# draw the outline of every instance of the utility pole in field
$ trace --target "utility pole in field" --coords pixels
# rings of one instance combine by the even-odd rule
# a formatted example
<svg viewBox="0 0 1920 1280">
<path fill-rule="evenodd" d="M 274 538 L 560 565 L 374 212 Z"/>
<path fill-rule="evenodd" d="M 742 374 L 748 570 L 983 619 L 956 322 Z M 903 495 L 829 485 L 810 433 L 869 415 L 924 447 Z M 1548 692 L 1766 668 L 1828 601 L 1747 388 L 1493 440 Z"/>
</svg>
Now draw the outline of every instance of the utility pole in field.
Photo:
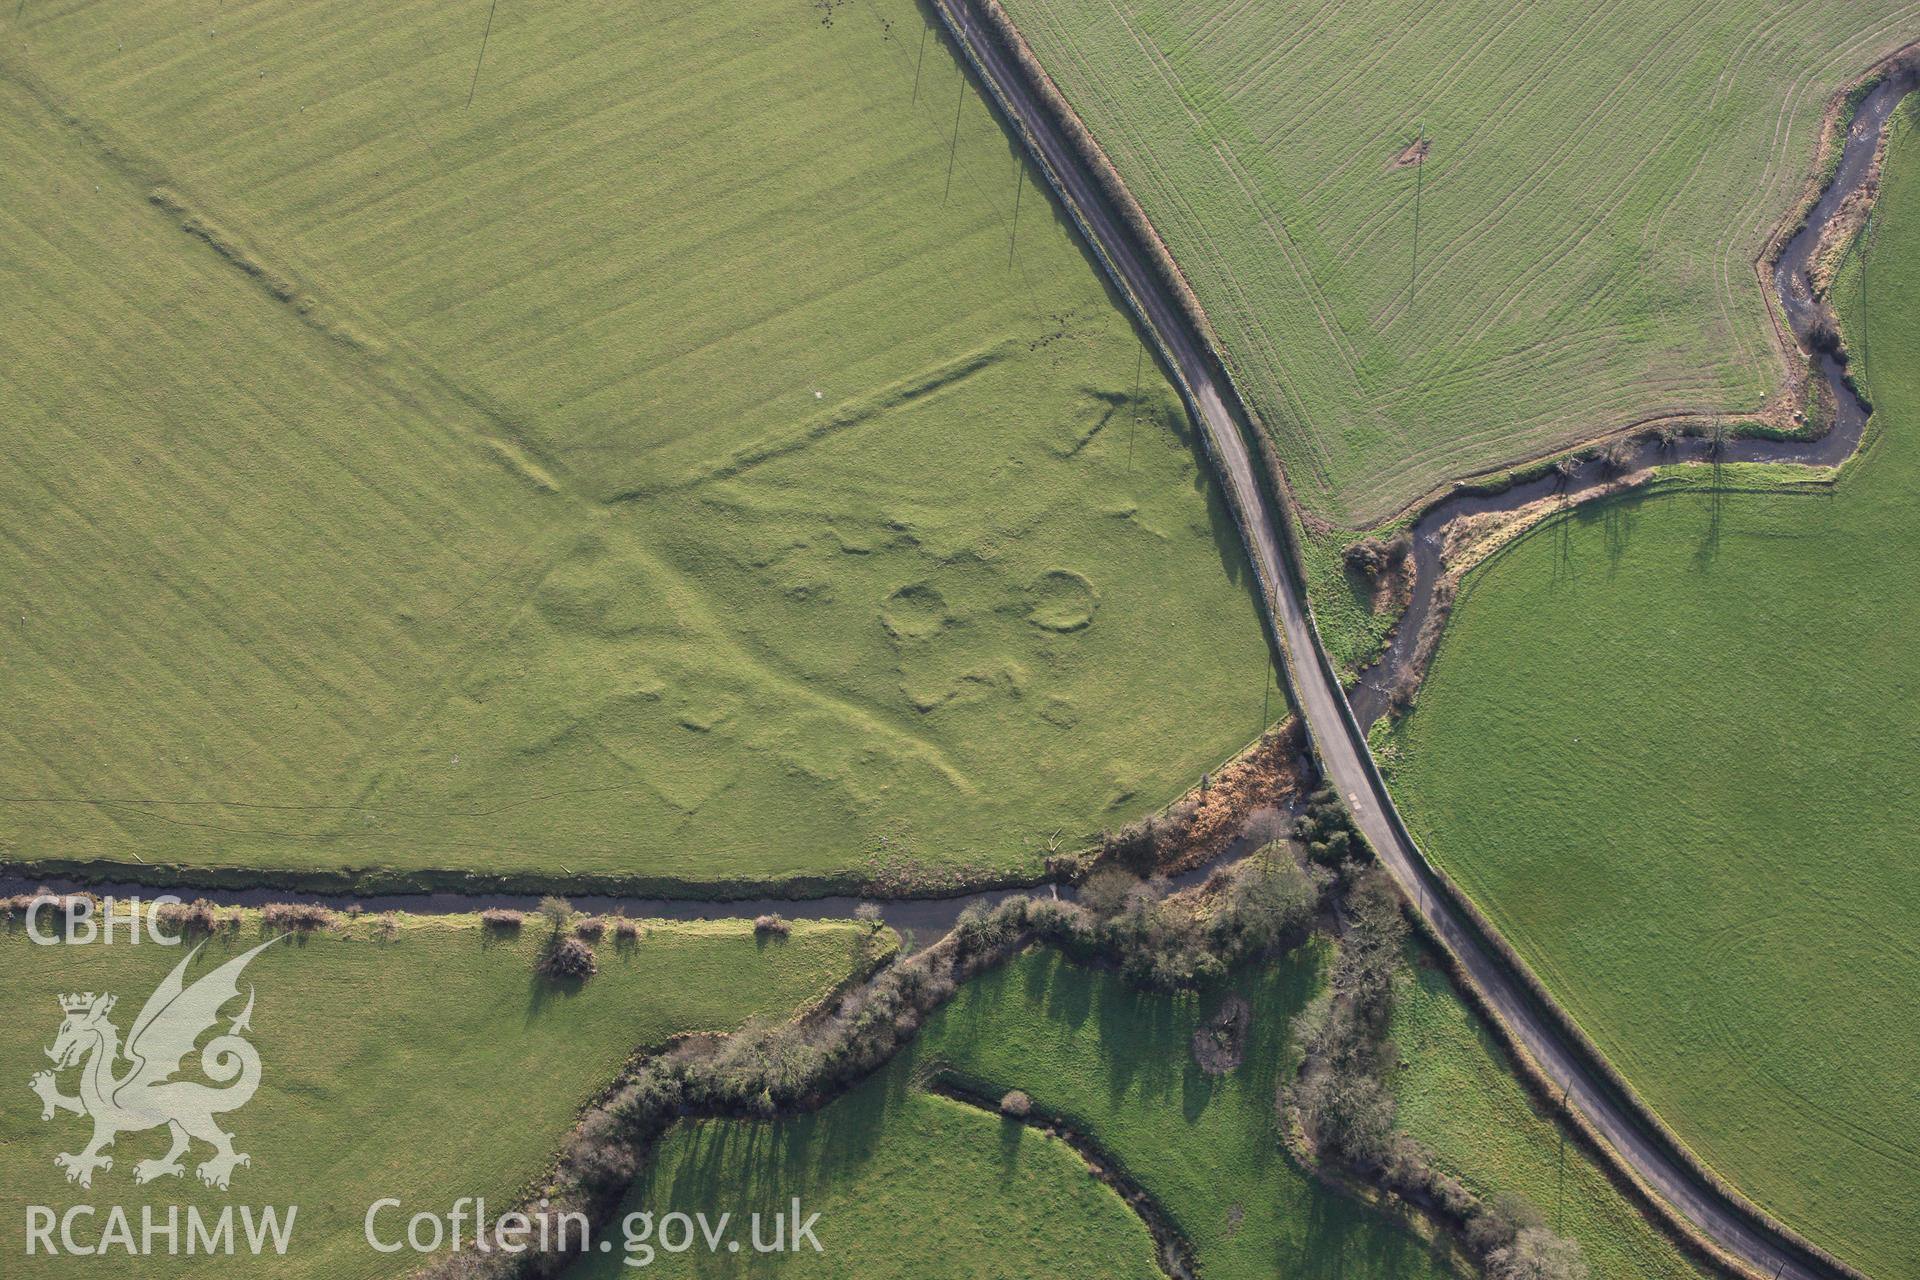
<svg viewBox="0 0 1920 1280">
<path fill-rule="evenodd" d="M 1426 152 L 1423 121 L 1417 127 L 1417 136 L 1414 145 L 1414 166 L 1416 170 L 1416 188 L 1409 291 L 1408 296 L 1408 311 L 1412 309 L 1414 292 L 1417 287 L 1418 254 L 1424 163 Z"/>
</svg>

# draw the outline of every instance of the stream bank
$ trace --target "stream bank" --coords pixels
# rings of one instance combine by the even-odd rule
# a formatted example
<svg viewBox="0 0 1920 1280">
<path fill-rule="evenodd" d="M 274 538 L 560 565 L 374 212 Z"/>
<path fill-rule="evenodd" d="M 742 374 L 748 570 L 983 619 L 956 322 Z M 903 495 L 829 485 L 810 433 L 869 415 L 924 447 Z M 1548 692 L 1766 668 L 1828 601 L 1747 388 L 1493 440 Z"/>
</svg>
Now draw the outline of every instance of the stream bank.
<svg viewBox="0 0 1920 1280">
<path fill-rule="evenodd" d="M 1370 729 L 1391 707 L 1396 689 L 1418 686 L 1435 627 L 1443 624 L 1450 597 L 1443 555 L 1447 526 L 1458 518 L 1517 513 L 1530 504 L 1555 499 L 1569 506 L 1619 483 L 1622 476 L 1676 463 L 1767 463 L 1834 468 L 1854 455 L 1872 410 L 1859 394 L 1826 336 L 1836 331 L 1830 307 L 1814 288 L 1811 273 L 1825 233 L 1849 202 L 1870 180 L 1888 120 L 1901 100 L 1920 85 L 1920 70 L 1908 65 L 1887 75 L 1857 103 L 1834 175 L 1774 262 L 1771 281 L 1789 332 L 1806 355 L 1820 393 L 1833 408 L 1832 426 L 1817 438 L 1779 438 L 1763 436 L 1639 435 L 1573 460 L 1570 469 L 1553 468 L 1497 490 L 1474 489 L 1470 482 L 1423 511 L 1411 527 L 1413 580 L 1409 602 L 1381 655 L 1361 673 L 1348 698 L 1363 730 Z"/>
</svg>

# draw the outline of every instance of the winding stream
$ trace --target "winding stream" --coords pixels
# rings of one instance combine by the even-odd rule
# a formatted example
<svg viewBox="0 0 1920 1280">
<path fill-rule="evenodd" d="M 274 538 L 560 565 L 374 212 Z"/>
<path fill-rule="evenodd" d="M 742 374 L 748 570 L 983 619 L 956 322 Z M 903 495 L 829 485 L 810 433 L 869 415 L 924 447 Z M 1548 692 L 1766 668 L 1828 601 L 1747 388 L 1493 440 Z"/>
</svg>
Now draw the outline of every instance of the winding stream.
<svg viewBox="0 0 1920 1280">
<path fill-rule="evenodd" d="M 1832 321 L 1826 302 L 1814 298 L 1808 271 L 1821 236 L 1847 198 L 1864 184 L 1889 116 L 1902 98 L 1917 87 L 1916 72 L 1910 69 L 1883 80 L 1858 104 L 1834 178 L 1809 212 L 1805 226 L 1786 243 L 1774 267 L 1773 282 L 1794 338 L 1813 355 L 1815 369 L 1827 388 L 1836 412 L 1831 429 L 1816 439 L 1727 438 L 1720 446 L 1717 461 L 1836 466 L 1854 453 L 1863 434 L 1870 411 L 1845 378 L 1843 367 L 1831 353 L 1815 349 L 1810 339 L 1816 324 Z M 1613 479 L 1607 461 L 1589 457 L 1569 477 L 1553 472 L 1494 493 L 1462 491 L 1443 499 L 1422 513 L 1413 525 L 1414 585 L 1411 600 L 1383 654 L 1362 673 L 1349 701 L 1363 729 L 1370 729 L 1387 709 L 1390 691 L 1409 668 L 1432 611 L 1443 568 L 1440 557 L 1443 529 L 1455 517 L 1517 510 L 1530 502 L 1560 494 L 1572 499 Z M 1668 446 L 1656 439 L 1630 439 L 1628 471 L 1673 463 L 1715 461 L 1713 441 L 1705 437 L 1684 436 Z"/>
<path fill-rule="evenodd" d="M 1424 511 L 1413 527 L 1415 583 L 1412 599 L 1386 651 L 1362 676 L 1349 698 L 1363 728 L 1371 726 L 1386 709 L 1388 688 L 1409 663 L 1433 605 L 1440 574 L 1440 534 L 1447 522 L 1461 515 L 1512 510 L 1556 493 L 1575 494 L 1608 481 L 1604 462 L 1589 458 L 1567 479 L 1554 473 L 1493 493 L 1459 492 Z M 1805 346 L 1815 325 L 1828 317 L 1825 305 L 1813 297 L 1807 271 L 1821 234 L 1848 195 L 1862 186 L 1892 109 L 1917 83 L 1912 71 L 1880 83 L 1858 106 L 1834 179 L 1810 212 L 1805 227 L 1788 241 L 1775 267 L 1774 282 L 1793 334 Z M 310 902 L 341 909 L 354 905 L 369 913 L 392 910 L 418 914 L 455 914 L 497 907 L 531 911 L 539 899 L 534 895 L 433 893 L 362 896 L 270 889 L 179 888 L 159 890 L 133 882 L 0 878 L 0 893 L 83 890 L 122 898 L 153 897 L 162 891 L 228 906 L 258 906 L 271 902 Z M 1834 466 L 1853 453 L 1864 430 L 1869 411 L 1845 379 L 1841 365 L 1830 353 L 1816 352 L 1816 363 L 1837 408 L 1832 429 L 1811 440 L 1729 439 L 1721 445 L 1720 461 Z M 619 909 L 633 918 L 674 920 L 747 919 L 773 912 L 811 919 L 849 919 L 866 899 L 846 895 L 815 898 L 697 899 L 584 896 L 571 899 L 577 909 L 601 915 Z M 1040 890 L 1015 888 L 979 891 L 950 897 L 876 900 L 887 923 L 926 942 L 944 934 L 970 905 L 991 906 L 1008 897 Z M 1674 462 L 1711 460 L 1712 443 L 1702 437 L 1684 437 L 1668 447 L 1655 440 L 1633 440 L 1631 469 Z M 1216 867 L 1249 852 L 1244 834 L 1207 862 L 1170 880 L 1175 890 L 1198 884 Z M 1068 900 L 1076 895 L 1072 886 L 1051 886 L 1051 893 Z"/>
</svg>

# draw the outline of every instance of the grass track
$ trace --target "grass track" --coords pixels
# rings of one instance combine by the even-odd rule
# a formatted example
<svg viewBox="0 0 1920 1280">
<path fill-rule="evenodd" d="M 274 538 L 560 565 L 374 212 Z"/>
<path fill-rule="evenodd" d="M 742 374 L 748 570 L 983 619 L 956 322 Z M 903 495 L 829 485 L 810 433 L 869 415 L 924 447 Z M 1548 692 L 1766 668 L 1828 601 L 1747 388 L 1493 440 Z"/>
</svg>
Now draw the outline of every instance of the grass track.
<svg viewBox="0 0 1920 1280">
<path fill-rule="evenodd" d="M 1920 128 L 1911 97 L 1899 115 L 1876 222 L 1864 313 L 1857 257 L 1835 289 L 1851 341 L 1869 345 L 1866 383 L 1876 410 L 1866 449 L 1828 497 L 1734 494 L 1625 499 L 1543 526 L 1472 575 L 1416 711 L 1389 740 L 1396 792 L 1422 842 L 1457 876 L 1650 1103 L 1719 1171 L 1784 1220 L 1872 1275 L 1908 1275 L 1920 1267 L 1920 1241 L 1909 1206 L 1920 1193 L 1916 1072 L 1910 994 L 1920 983 L 1913 833 L 1920 821 L 1908 764 L 1915 756 L 1914 635 L 1920 635 L 1912 495 L 1920 452 Z"/>
<path fill-rule="evenodd" d="M 1179 0 L 1124 6 L 1093 0 L 1010 0 L 1009 11 L 1154 221 L 1212 318 L 1241 389 L 1275 437 L 1295 491 L 1310 513 L 1343 525 L 1373 524 L 1449 478 L 1556 447 L 1656 413 L 1757 408 L 1780 381 L 1765 303 L 1751 263 L 1808 176 L 1825 98 L 1882 55 L 1920 35 L 1920 10 L 1910 3 L 1772 5 L 1736 0 L 1679 8 L 1647 0 L 1600 9 L 1571 3 L 1248 4 Z M 1423 166 L 1393 164 L 1422 135 L 1431 147 Z"/>
<path fill-rule="evenodd" d="M 0 1234 L 9 1276 L 72 1275 L 73 1258 L 25 1258 L 25 1205 L 125 1204 L 139 1233 L 139 1205 L 195 1204 L 211 1215 L 227 1204 L 298 1206 L 292 1245 L 271 1273 L 291 1277 L 392 1277 L 411 1273 L 418 1257 L 376 1254 L 362 1239 L 362 1218 L 375 1199 L 391 1196 L 442 1215 L 460 1196 L 485 1196 L 497 1214 L 542 1170 L 576 1113 L 635 1050 L 692 1030 L 731 1030 L 753 1017 L 785 1018 L 851 972 L 865 931 L 860 926 L 801 923 L 783 943 L 761 945 L 744 922 L 654 924 L 636 947 L 599 944 L 600 973 L 578 990 L 558 989 L 534 978 L 535 929 L 516 941 L 483 933 L 474 917 L 403 917 L 396 938 L 377 940 L 370 917 L 340 934 L 301 938 L 267 949 L 246 971 L 257 994 L 252 1038 L 264 1064 L 261 1088 L 251 1103 L 223 1118 L 253 1165 L 237 1170 L 229 1193 L 205 1189 L 192 1176 L 136 1187 L 133 1164 L 166 1151 L 165 1132 L 123 1135 L 112 1150 L 116 1164 L 84 1191 L 66 1184 L 51 1157 L 83 1146 L 91 1128 L 69 1113 L 43 1124 L 39 1103 L 26 1086 L 61 1024 L 56 996 L 75 991 L 112 991 L 121 997 L 113 1016 L 124 1036 L 153 986 L 186 954 L 186 948 L 31 945 L 19 924 L 0 932 L 0 970 L 10 1017 L 0 1035 L 0 1067 L 8 1086 L 0 1114 Z M 100 1275 L 257 1275 L 264 1264 L 249 1257 L 145 1260 L 116 1251 L 86 1264 Z M 237 933 L 210 941 L 191 974 L 257 943 L 257 917 Z"/>
<path fill-rule="evenodd" d="M 0 743 L 0 854 L 301 869 L 356 866 L 611 874 L 696 882 L 1038 869 L 1042 851 L 1157 807 L 1260 730 L 1268 659 L 1237 542 L 1188 440 L 1177 401 L 1063 224 L 1026 175 L 1006 137 L 936 37 L 916 75 L 922 14 L 903 0 L 819 9 L 771 0 L 648 11 L 502 3 L 468 109 L 484 5 L 242 6 L 209 18 L 198 5 L 112 3 L 25 11 L 0 54 L 7 171 L 25 176 L 9 202 L 0 404 L 21 443 L 0 466 L 9 520 L 0 553 L 10 598 L 0 675 L 12 713 Z"/>
</svg>

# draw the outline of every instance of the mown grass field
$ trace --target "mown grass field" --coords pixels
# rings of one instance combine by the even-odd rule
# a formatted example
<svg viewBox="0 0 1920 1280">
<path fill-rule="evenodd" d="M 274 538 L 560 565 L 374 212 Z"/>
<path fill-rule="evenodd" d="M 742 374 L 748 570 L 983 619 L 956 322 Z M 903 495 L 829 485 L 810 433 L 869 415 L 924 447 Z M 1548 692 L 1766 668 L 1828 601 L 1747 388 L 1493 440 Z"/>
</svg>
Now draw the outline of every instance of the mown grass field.
<svg viewBox="0 0 1920 1280">
<path fill-rule="evenodd" d="M 486 5 L 204 6 L 113 3 L 16 14 L 0 57 L 6 201 L 0 407 L 15 445 L 0 463 L 7 731 L 0 738 L 0 852 L 10 859 L 89 858 L 305 869 L 356 866 L 648 876 L 679 882 L 1038 868 L 1042 850 L 1153 810 L 1260 731 L 1267 655 L 1235 536 L 1197 460 L 1175 397 L 954 59 L 907 0 L 848 7 L 758 0 L 651 9 L 500 5 L 475 82 Z"/>
<path fill-rule="evenodd" d="M 1910 1208 L 1920 1193 L 1920 1067 L 1910 1049 L 1919 1031 L 1911 996 L 1920 986 L 1915 844 L 1920 808 L 1910 764 L 1920 750 L 1913 679 L 1920 633 L 1920 565 L 1912 497 L 1920 476 L 1920 117 L 1911 97 L 1899 114 L 1863 288 L 1857 252 L 1835 291 L 1875 409 L 1866 449 L 1827 496 L 1695 495 L 1619 501 L 1545 525 L 1471 575 L 1416 710 L 1389 741 L 1395 792 L 1424 845 L 1473 895 L 1644 1096 L 1703 1158 L 1777 1215 L 1872 1275 L 1920 1271 L 1920 1233 Z"/>
<path fill-rule="evenodd" d="M 982 1110 L 918 1088 L 910 1059 L 902 1059 L 818 1113 L 768 1125 L 730 1121 L 682 1125 L 671 1133 L 620 1209 L 615 1228 L 630 1214 L 732 1213 L 743 1248 L 738 1252 L 627 1253 L 620 1235 L 613 1254 L 589 1259 L 569 1273 L 573 1280 L 606 1280 L 635 1273 L 624 1260 L 650 1261 L 645 1274 L 719 1276 L 790 1274 L 868 1280 L 917 1277 L 1042 1280 L 1071 1276 L 1150 1280 L 1162 1274 L 1154 1261 L 1154 1244 L 1144 1224 L 1113 1191 L 1091 1175 L 1071 1147 Z M 772 1219 L 798 1196 L 804 1219 L 817 1212 L 820 1253 L 754 1254 L 748 1214 L 763 1214 L 762 1242 L 772 1243 Z"/>
<path fill-rule="evenodd" d="M 1343 525 L 1374 524 L 1443 481 L 1663 413 L 1756 409 L 1781 381 L 1754 257 L 1810 174 L 1825 99 L 1879 57 L 1920 35 L 1920 12 L 1896 0 L 1778 5 L 1743 1 L 1679 7 L 1648 0 L 1600 8 L 1568 2 L 1367 5 L 1161 0 L 1123 7 L 1096 0 L 1009 0 L 1007 8 L 1159 229 L 1209 314 L 1242 390 L 1277 442 L 1295 492 L 1311 515 Z"/>
<path fill-rule="evenodd" d="M 1411 978 L 1398 988 L 1391 1034 L 1404 1067 L 1396 1079 L 1399 1126 L 1433 1151 L 1437 1165 L 1485 1197 L 1516 1194 L 1540 1211 L 1550 1229 L 1577 1241 L 1595 1280 L 1697 1280 L 1710 1274 L 1689 1261 L 1567 1132 L 1542 1110 L 1515 1077 L 1499 1044 L 1459 998 L 1446 975 L 1416 951 Z"/>
<path fill-rule="evenodd" d="M 256 991 L 251 1038 L 263 1061 L 260 1090 L 247 1105 L 221 1118 L 252 1165 L 235 1170 L 228 1192 L 203 1188 L 191 1168 L 209 1152 L 196 1143 L 184 1177 L 135 1185 L 134 1164 L 166 1153 L 166 1131 L 121 1134 L 89 1191 L 68 1184 L 52 1157 L 82 1150 L 92 1125 L 66 1112 L 43 1124 L 27 1078 L 43 1068 L 62 1019 L 58 995 L 105 990 L 120 997 L 113 1018 L 124 1037 L 153 987 L 187 954 L 187 948 L 143 945 L 33 946 L 18 922 L 0 934 L 0 974 L 10 1016 L 0 1034 L 0 1069 L 8 1085 L 0 1110 L 0 1214 L 9 1275 L 72 1275 L 75 1258 L 25 1256 L 25 1206 L 124 1205 L 138 1233 L 140 1205 L 196 1205 L 212 1216 L 227 1204 L 298 1206 L 291 1246 L 271 1273 L 292 1277 L 384 1277 L 410 1274 L 422 1258 L 373 1252 L 363 1238 L 362 1220 L 372 1202 L 389 1196 L 442 1215 L 461 1196 L 484 1196 L 498 1214 L 543 1170 L 580 1107 L 608 1083 L 633 1051 L 688 1031 L 732 1030 L 754 1017 L 784 1019 L 853 971 L 866 935 L 864 926 L 801 922 L 783 942 L 758 942 L 746 922 L 652 923 L 638 944 L 599 943 L 600 972 L 581 986 L 556 986 L 533 973 L 541 929 L 531 923 L 518 939 L 482 931 L 476 917 L 404 917 L 389 940 L 370 916 L 337 932 L 298 937 L 267 949 L 247 967 L 242 988 Z M 266 1263 L 250 1258 L 130 1258 L 119 1250 L 85 1264 L 99 1274 L 259 1274 Z M 190 980 L 264 939 L 252 914 L 237 933 L 218 934 L 195 961 Z M 181 1078 L 199 1079 L 196 1056 Z"/>
</svg>

